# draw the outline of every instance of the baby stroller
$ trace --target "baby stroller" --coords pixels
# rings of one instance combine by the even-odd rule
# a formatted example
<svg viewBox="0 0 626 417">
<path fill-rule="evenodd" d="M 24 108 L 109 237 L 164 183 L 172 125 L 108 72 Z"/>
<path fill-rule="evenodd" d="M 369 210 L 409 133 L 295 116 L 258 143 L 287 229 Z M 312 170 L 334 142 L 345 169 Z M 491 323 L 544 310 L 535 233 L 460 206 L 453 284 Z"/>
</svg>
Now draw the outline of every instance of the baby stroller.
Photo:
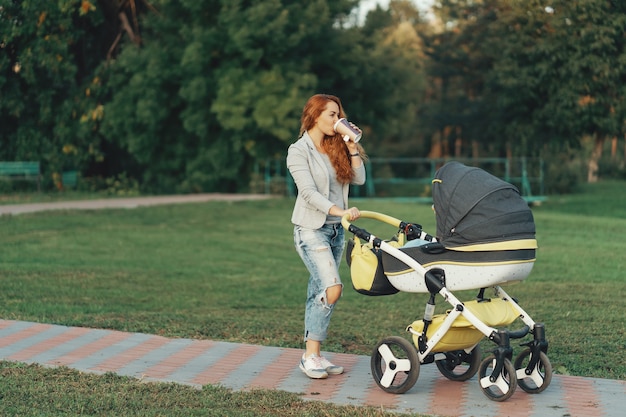
<svg viewBox="0 0 626 417">
<path fill-rule="evenodd" d="M 544 324 L 534 321 L 501 286 L 522 281 L 531 273 L 535 258 L 536 243 L 534 221 L 531 210 L 521 197 L 516 187 L 476 167 L 469 167 L 457 162 L 448 162 L 436 172 L 432 190 L 437 227 L 437 238 L 427 234 L 419 224 L 408 223 L 381 213 L 362 211 L 361 216 L 386 223 L 398 229 L 392 239 L 383 240 L 349 222 L 346 215 L 342 220 L 343 227 L 354 235 L 348 243 L 346 256 L 354 289 L 365 295 L 390 295 L 400 291 L 430 294 L 423 318 L 406 327 L 412 338 L 412 344 L 402 337 L 393 336 L 382 339 L 374 348 L 371 358 L 371 371 L 377 385 L 388 393 L 405 393 L 417 382 L 421 364 L 435 363 L 441 374 L 452 381 L 465 381 L 477 374 L 481 390 L 492 401 L 506 401 L 519 386 L 528 393 L 540 393 L 549 386 L 552 376 L 552 368 L 548 358 Z M 478 290 L 476 300 L 461 302 L 452 291 Z M 479 344 L 485 337 L 496 345 L 494 350 L 483 360 Z M 452 307 L 444 314 L 434 314 L 437 293 Z M 520 343 L 523 348 L 513 361 L 512 339 L 521 339 L 531 334 L 531 340 Z M 522 328 L 514 331 L 504 328 L 520 318 Z M 484 292 L 489 289 L 495 293 L 489 298 Z M 422 245 L 411 244 L 419 238 Z"/>
</svg>

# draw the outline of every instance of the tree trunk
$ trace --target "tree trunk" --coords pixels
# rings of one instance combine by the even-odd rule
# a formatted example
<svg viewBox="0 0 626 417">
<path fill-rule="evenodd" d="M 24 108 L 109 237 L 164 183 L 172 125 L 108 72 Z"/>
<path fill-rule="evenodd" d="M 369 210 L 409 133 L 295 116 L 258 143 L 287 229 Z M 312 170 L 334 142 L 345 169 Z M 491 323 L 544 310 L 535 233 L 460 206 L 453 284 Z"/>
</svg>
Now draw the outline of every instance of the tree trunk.
<svg viewBox="0 0 626 417">
<path fill-rule="evenodd" d="M 457 126 L 456 131 L 455 144 L 455 148 L 454 153 L 456 158 L 458 158 L 462 157 L 462 147 L 463 143 L 462 136 L 462 128 Z"/>
<path fill-rule="evenodd" d="M 432 159 L 439 158 L 442 156 L 441 149 L 441 138 L 442 134 L 440 130 L 433 134 L 431 141 L 431 148 L 428 157 Z"/>
<path fill-rule="evenodd" d="M 626 135 L 624 135 L 624 158 L 622 158 L 622 163 L 620 165 L 621 168 L 623 169 L 626 164 Z"/>
<path fill-rule="evenodd" d="M 599 162 L 602 155 L 602 150 L 605 139 L 605 136 L 596 135 L 595 137 L 593 150 L 589 160 L 588 167 L 588 183 L 597 183 L 598 179 Z"/>
<path fill-rule="evenodd" d="M 441 141 L 442 149 L 442 153 L 445 157 L 449 157 L 451 155 L 450 144 L 451 137 L 452 131 L 452 126 L 446 126 L 443 131 L 443 136 Z"/>
<path fill-rule="evenodd" d="M 158 13 L 156 9 L 146 0 L 140 0 L 138 3 L 137 0 L 98 0 L 98 4 L 101 8 L 106 20 L 107 33 L 116 34 L 111 40 L 111 44 L 107 54 L 107 60 L 111 59 L 120 42 L 123 32 L 127 33 L 131 41 L 137 45 L 141 45 L 142 41 L 139 28 L 138 15 L 150 11 Z"/>
<path fill-rule="evenodd" d="M 475 158 L 479 158 L 480 156 L 480 144 L 477 140 L 473 140 L 472 143 L 472 157 Z"/>
</svg>

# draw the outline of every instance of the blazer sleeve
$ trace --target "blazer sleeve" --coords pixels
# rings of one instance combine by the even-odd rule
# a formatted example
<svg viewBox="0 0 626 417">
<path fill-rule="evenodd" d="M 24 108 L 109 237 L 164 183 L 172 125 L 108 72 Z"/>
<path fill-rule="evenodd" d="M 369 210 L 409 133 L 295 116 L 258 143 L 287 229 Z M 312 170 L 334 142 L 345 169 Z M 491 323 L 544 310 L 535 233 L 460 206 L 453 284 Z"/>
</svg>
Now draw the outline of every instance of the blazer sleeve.
<svg viewBox="0 0 626 417">
<path fill-rule="evenodd" d="M 353 181 L 352 179 L 351 184 L 358 185 L 362 185 L 365 183 L 366 179 L 366 174 L 365 163 L 363 162 L 360 167 L 354 168 L 353 167 L 354 174 Z"/>
</svg>

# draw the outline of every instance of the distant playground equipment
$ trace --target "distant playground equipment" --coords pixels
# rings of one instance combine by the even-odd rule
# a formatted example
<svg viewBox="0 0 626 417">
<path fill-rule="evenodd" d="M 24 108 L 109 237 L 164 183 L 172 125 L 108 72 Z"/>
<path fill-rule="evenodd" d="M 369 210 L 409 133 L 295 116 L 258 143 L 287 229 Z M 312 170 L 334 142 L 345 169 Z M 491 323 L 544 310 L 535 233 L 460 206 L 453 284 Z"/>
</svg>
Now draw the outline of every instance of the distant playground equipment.
<svg viewBox="0 0 626 417">
<path fill-rule="evenodd" d="M 354 186 L 351 192 L 351 198 L 379 198 L 431 203 L 431 182 L 438 168 L 453 158 L 372 158 L 366 162 L 367 178 L 365 186 Z M 481 168 L 499 178 L 514 185 L 518 188 L 523 199 L 529 204 L 545 201 L 544 176 L 545 170 L 544 161 L 539 158 L 455 158 L 454 160 L 467 165 Z M 253 176 L 253 192 L 295 196 L 297 191 L 283 160 L 275 159 L 256 164 Z"/>
<path fill-rule="evenodd" d="M 419 376 L 420 365 L 434 363 L 443 376 L 454 381 L 466 381 L 478 373 L 478 381 L 483 394 L 493 401 L 504 401 L 511 397 L 518 386 L 528 393 L 536 394 L 545 390 L 551 382 L 552 367 L 547 356 L 548 343 L 545 337 L 545 326 L 535 321 L 502 287 L 525 280 L 532 270 L 537 246 L 534 219 L 527 202 L 522 199 L 516 187 L 476 167 L 468 167 L 456 161 L 444 165 L 433 175 L 432 192 L 437 224 L 437 238 L 425 233 L 419 224 L 405 222 L 381 213 L 362 211 L 361 217 L 380 221 L 396 228 L 397 232 L 390 240 L 383 240 L 349 222 L 347 216 L 342 219 L 342 226 L 355 236 L 348 242 L 346 257 L 354 289 L 363 295 L 380 296 L 403 292 L 430 294 L 422 319 L 414 321 L 405 329 L 412 337 L 412 344 L 402 337 L 392 336 L 382 338 L 374 348 L 371 357 L 372 376 L 379 387 L 386 392 L 400 394 L 412 388 Z M 475 299 L 463 302 L 452 291 L 474 290 L 478 291 Z M 494 350 L 483 359 L 479 343 L 485 338 L 495 344 Z M 435 302 L 438 294 L 451 308 L 443 314 L 435 314 Z M 531 339 L 520 343 L 523 348 L 514 359 L 511 341 L 524 338 L 532 334 Z M 505 328 L 518 320 L 521 328 L 512 331 Z M 493 297 L 485 296 L 485 290 L 493 289 Z"/>
</svg>

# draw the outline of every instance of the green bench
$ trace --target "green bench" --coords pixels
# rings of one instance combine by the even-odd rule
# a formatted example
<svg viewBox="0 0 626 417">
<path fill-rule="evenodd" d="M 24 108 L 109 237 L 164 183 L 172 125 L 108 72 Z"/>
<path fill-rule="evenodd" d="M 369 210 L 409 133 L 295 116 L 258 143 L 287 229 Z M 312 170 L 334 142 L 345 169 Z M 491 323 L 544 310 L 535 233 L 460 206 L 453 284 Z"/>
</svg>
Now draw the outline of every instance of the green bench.
<svg viewBox="0 0 626 417">
<path fill-rule="evenodd" d="M 64 188 L 75 188 L 77 184 L 78 180 L 78 171 L 64 171 L 62 174 L 62 183 Z"/>
<path fill-rule="evenodd" d="M 38 191 L 41 191 L 41 180 L 40 163 L 32 161 L 17 161 L 13 162 L 0 162 L 0 178 L 5 178 L 11 180 L 33 180 L 37 182 Z"/>
</svg>

